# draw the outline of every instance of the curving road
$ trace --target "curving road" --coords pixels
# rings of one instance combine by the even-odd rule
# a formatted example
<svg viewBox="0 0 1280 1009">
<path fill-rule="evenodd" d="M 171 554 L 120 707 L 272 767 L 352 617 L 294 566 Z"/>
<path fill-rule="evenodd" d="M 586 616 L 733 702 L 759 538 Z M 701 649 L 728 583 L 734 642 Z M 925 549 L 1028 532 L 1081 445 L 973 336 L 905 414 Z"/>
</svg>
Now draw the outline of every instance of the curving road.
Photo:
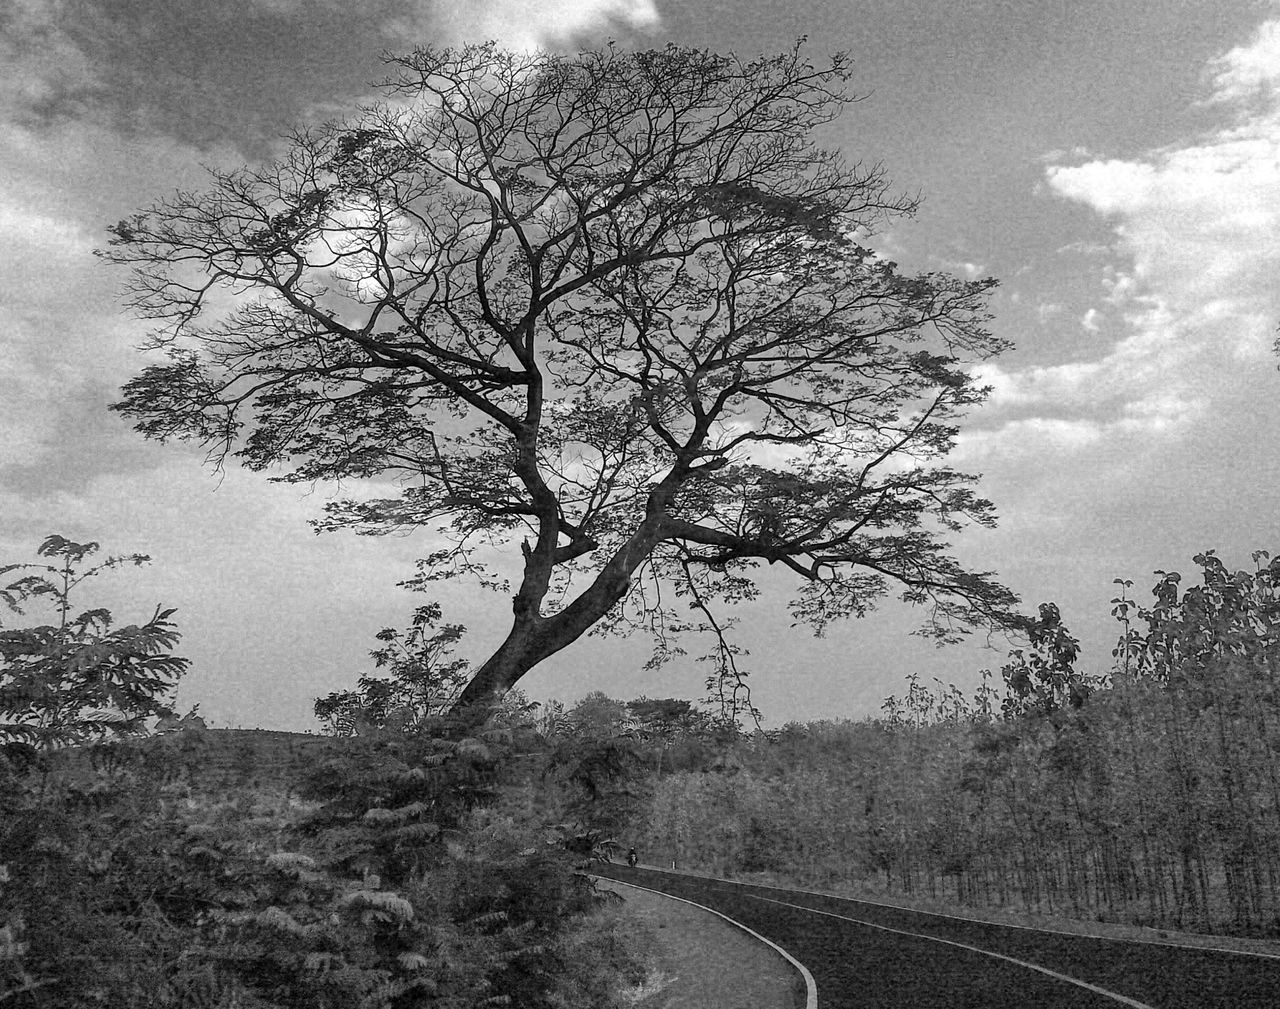
<svg viewBox="0 0 1280 1009">
<path fill-rule="evenodd" d="M 816 982 L 819 1009 L 1119 1009 L 1277 1009 L 1280 1005 L 1280 957 L 1155 943 L 1084 936 L 981 922 L 815 893 L 746 884 L 646 868 L 605 865 L 596 873 L 699 903 L 733 919 L 781 947 L 811 971 Z"/>
</svg>

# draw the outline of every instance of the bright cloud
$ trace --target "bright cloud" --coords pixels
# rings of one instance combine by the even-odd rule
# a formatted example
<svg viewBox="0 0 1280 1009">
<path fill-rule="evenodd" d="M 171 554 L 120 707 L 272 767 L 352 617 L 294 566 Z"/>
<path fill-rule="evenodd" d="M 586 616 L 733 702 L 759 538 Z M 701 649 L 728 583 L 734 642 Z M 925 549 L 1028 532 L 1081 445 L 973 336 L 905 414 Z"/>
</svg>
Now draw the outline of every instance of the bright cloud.
<svg viewBox="0 0 1280 1009">
<path fill-rule="evenodd" d="M 1074 451 L 1092 446 L 1100 441 L 1104 434 L 1102 425 L 1088 420 L 1068 420 L 1036 417 L 1011 421 L 997 430 L 965 431 L 958 436 L 954 459 L 965 460 L 975 457 L 989 458 L 1020 458 L 1031 455 L 1041 455 L 1047 450 L 1056 452 Z"/>
<path fill-rule="evenodd" d="M 476 42 L 492 40 L 517 48 L 536 48 L 567 42 L 584 33 L 624 29 L 650 32 L 660 25 L 660 17 L 654 0 L 558 0 L 537 4 L 514 0 L 419 0 L 416 12 L 391 24 L 393 32 L 411 37 L 420 36 L 426 27 L 438 32 L 443 25 L 450 42 Z"/>
<path fill-rule="evenodd" d="M 0 198 L 0 233 L 5 234 L 6 242 L 19 247 L 17 251 L 29 252 L 33 247 L 40 249 L 44 254 L 57 257 L 89 255 L 94 243 L 79 222 L 59 218 Z"/>
<path fill-rule="evenodd" d="M 971 281 L 987 275 L 988 271 L 985 265 L 971 261 L 942 259 L 939 264 L 947 271 L 958 274 Z"/>
<path fill-rule="evenodd" d="M 1259 97 L 1274 99 L 1275 86 L 1280 78 L 1280 20 L 1263 23 L 1249 43 L 1235 48 L 1211 62 L 1207 68 L 1207 76 L 1210 83 L 1210 95 L 1206 103 L 1240 103 Z"/>
<path fill-rule="evenodd" d="M 1179 321 L 1206 314 L 1229 321 L 1232 307 L 1245 319 L 1276 307 L 1274 278 L 1280 265 L 1280 97 L 1274 86 L 1280 79 L 1280 19 L 1262 25 L 1248 44 L 1233 49 L 1209 64 L 1210 103 L 1224 107 L 1235 117 L 1232 125 L 1188 143 L 1171 146 L 1134 161 L 1108 160 L 1050 167 L 1046 173 L 1052 190 L 1066 198 L 1089 206 L 1112 219 L 1120 250 L 1131 259 L 1130 277 L 1112 275 L 1111 297 L 1118 302 L 1145 296 L 1165 304 Z M 1232 339 L 1258 348 L 1268 342 L 1249 326 L 1242 326 Z"/>
<path fill-rule="evenodd" d="M 1097 158 L 1078 164 L 1051 164 L 1046 170 L 1047 184 L 1056 195 L 1094 210 L 1108 221 L 1114 234 L 1113 257 L 1098 276 L 1108 305 L 1108 328 L 1124 334 L 1101 357 L 1052 366 L 1007 370 L 988 364 L 979 375 L 993 389 L 991 403 L 1006 425 L 993 442 L 1008 443 L 1007 434 L 1036 438 L 1059 449 L 1085 448 L 1102 433 L 1154 436 L 1173 434 L 1206 415 L 1214 397 L 1231 395 L 1232 377 L 1242 366 L 1267 368 L 1280 308 L 1280 88 L 1280 19 L 1263 24 L 1250 41 L 1213 60 L 1206 70 L 1209 93 L 1205 106 L 1221 109 L 1231 120 L 1216 131 L 1127 160 Z M 1079 321 L 1085 330 L 1098 333 L 1103 313 L 1091 308 Z M 970 439 L 968 451 L 981 451 L 983 438 Z"/>
</svg>

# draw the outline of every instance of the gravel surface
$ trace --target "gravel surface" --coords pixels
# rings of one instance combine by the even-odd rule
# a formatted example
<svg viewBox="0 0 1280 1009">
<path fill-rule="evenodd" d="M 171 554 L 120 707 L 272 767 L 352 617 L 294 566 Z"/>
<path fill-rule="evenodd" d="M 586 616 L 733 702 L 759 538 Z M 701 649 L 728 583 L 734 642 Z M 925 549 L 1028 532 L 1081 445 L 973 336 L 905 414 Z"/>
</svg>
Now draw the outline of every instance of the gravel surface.
<svg viewBox="0 0 1280 1009">
<path fill-rule="evenodd" d="M 656 937 L 661 960 L 645 986 L 636 993 L 636 1009 L 799 1009 L 804 1006 L 805 988 L 799 973 L 772 949 L 712 913 L 661 895 L 601 879 L 601 885 L 621 894 L 625 900 L 621 914 L 647 929 Z"/>
</svg>

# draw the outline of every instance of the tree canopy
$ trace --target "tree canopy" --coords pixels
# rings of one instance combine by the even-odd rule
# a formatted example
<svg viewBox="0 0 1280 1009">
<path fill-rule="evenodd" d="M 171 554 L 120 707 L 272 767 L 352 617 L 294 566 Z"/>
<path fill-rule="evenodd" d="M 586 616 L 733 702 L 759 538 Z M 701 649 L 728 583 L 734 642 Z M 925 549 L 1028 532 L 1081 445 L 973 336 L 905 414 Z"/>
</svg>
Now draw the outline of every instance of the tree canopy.
<svg viewBox="0 0 1280 1009">
<path fill-rule="evenodd" d="M 416 527 L 431 530 L 420 582 L 467 573 L 504 587 L 501 548 L 521 546 L 510 633 L 461 694 L 460 711 L 479 711 L 535 665 L 591 629 L 643 625 L 656 632 L 655 661 L 680 653 L 679 631 L 709 630 L 718 669 L 736 668 L 723 606 L 755 597 L 757 565 L 783 565 L 799 578 L 793 614 L 820 631 L 835 618 L 861 614 L 896 586 L 907 601 L 928 605 L 928 629 L 947 640 L 976 623 L 1003 623 L 1016 599 L 987 572 L 970 571 L 949 555 L 945 536 L 968 523 L 993 524 L 993 505 L 975 492 L 976 477 L 944 465 L 962 415 L 985 397 L 970 366 L 1006 347 L 985 328 L 990 280 L 968 282 L 938 273 L 908 276 L 866 247 L 877 228 L 916 209 L 914 200 L 894 194 L 881 169 L 819 147 L 814 135 L 852 101 L 845 57 L 817 68 L 800 49 L 752 60 L 678 47 L 632 53 L 614 47 L 572 55 L 507 52 L 491 44 L 391 57 L 385 100 L 348 120 L 297 132 L 280 159 L 264 167 L 212 172 L 206 192 L 179 192 L 114 227 L 106 259 L 134 267 L 129 304 L 156 324 L 152 346 L 165 356 L 128 383 L 117 405 L 147 437 L 197 439 L 221 466 L 230 455 L 283 481 L 369 480 L 370 492 L 329 505 L 316 527 L 376 534 Z"/>
</svg>

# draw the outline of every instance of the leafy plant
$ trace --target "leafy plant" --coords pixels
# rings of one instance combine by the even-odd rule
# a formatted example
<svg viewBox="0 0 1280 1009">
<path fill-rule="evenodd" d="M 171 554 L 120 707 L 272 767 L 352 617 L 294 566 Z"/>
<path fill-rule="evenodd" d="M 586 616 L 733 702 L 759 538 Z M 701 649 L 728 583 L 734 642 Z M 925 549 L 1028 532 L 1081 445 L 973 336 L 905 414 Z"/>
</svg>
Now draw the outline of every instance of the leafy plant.
<svg viewBox="0 0 1280 1009">
<path fill-rule="evenodd" d="M 510 1004 L 546 1009 L 575 1005 L 621 1008 L 619 989 L 644 973 L 637 951 L 624 943 L 588 877 L 578 874 L 556 831 L 486 809 L 506 778 L 499 761 L 508 744 L 499 736 L 447 741 L 388 731 L 381 736 L 329 742 L 332 761 L 312 775 L 310 808 L 244 792 L 231 803 L 200 791 L 200 779 L 174 772 L 175 762 L 208 760 L 209 752 L 185 754 L 180 733 L 107 746 L 101 762 L 80 749 L 61 751 L 40 777 L 12 778 L 0 801 L 0 999 L 23 1009 L 205 1009 L 408 1009 L 425 1003 L 444 1009 Z"/>
<path fill-rule="evenodd" d="M 437 602 L 415 608 L 409 627 L 404 632 L 385 627 L 376 636 L 383 646 L 370 652 L 377 669 L 387 669 L 389 677 L 360 676 L 356 689 L 332 693 L 315 701 L 314 712 L 331 734 L 343 736 L 386 727 L 411 730 L 444 713 L 466 685 L 468 661 L 450 657 L 466 630 L 462 624 L 440 624 L 442 610 Z"/>
<path fill-rule="evenodd" d="M 0 630 L 0 733 L 0 737 L 44 748 L 115 734 L 136 732 L 148 716 L 169 713 L 163 701 L 190 663 L 170 653 L 181 637 L 170 618 L 175 610 L 158 608 L 145 624 L 114 627 L 111 612 L 100 607 L 74 614 L 71 595 L 85 580 L 126 564 L 141 565 L 150 559 L 144 555 L 113 556 L 87 568 L 82 563 L 99 549 L 97 542 L 79 543 L 52 534 L 38 547 L 38 555 L 57 560 L 55 564 L 12 564 L 0 567 L 0 576 L 27 572 L 4 589 L 4 602 L 17 613 L 28 600 L 49 598 L 57 615 L 57 624 Z"/>
<path fill-rule="evenodd" d="M 1080 643 L 1071 635 L 1063 622 L 1057 604 L 1041 603 L 1037 618 L 1025 618 L 1022 629 L 1029 639 L 1029 650 L 1014 649 L 1007 664 L 1001 670 L 1007 689 L 1002 709 L 1006 717 L 1021 715 L 1047 716 L 1065 708 L 1080 708 L 1103 681 L 1086 676 L 1075 669 Z"/>
</svg>

